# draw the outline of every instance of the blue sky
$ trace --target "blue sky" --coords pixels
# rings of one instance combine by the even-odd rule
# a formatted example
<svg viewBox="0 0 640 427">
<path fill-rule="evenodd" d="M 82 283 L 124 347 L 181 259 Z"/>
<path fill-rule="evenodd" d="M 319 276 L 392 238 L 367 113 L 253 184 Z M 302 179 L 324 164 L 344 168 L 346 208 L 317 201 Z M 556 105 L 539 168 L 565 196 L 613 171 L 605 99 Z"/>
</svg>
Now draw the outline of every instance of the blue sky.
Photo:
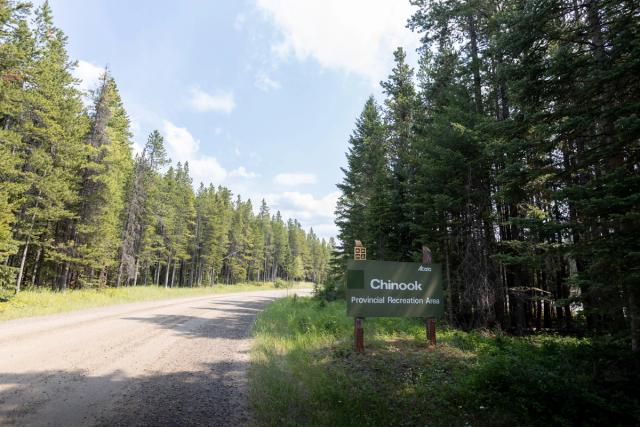
<svg viewBox="0 0 640 427">
<path fill-rule="evenodd" d="M 262 198 L 286 217 L 297 217 L 305 228 L 312 227 L 322 237 L 334 236 L 333 212 L 338 194 L 335 184 L 341 179 L 349 135 L 367 97 L 380 94 L 379 81 L 386 78 L 392 66 L 392 52 L 398 44 L 414 52 L 418 37 L 404 27 L 412 8 L 401 0 L 248 0 L 241 1 L 50 0 L 56 24 L 68 35 L 70 56 L 80 62 L 76 71 L 84 90 L 93 87 L 103 67 L 108 66 L 116 80 L 131 120 L 135 146 L 140 148 L 151 130 L 156 129 L 163 133 L 172 161 L 189 161 L 196 186 L 200 181 L 224 185 L 257 205 Z"/>
</svg>

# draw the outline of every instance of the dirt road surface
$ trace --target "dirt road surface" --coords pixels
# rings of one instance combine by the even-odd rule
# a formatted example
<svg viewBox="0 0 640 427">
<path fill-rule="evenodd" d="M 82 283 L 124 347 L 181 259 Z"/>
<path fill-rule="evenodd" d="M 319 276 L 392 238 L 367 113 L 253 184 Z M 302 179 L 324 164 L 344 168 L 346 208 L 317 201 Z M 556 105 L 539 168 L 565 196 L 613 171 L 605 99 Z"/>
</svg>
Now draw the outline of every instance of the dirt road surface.
<svg viewBox="0 0 640 427">
<path fill-rule="evenodd" d="M 51 426 L 122 425 L 130 426 L 247 425 L 251 420 L 247 405 L 246 383 L 250 344 L 249 334 L 256 314 L 274 299 L 284 296 L 285 291 L 260 291 L 254 292 L 187 298 L 113 306 L 60 315 L 0 322 L 0 425 Z"/>
</svg>

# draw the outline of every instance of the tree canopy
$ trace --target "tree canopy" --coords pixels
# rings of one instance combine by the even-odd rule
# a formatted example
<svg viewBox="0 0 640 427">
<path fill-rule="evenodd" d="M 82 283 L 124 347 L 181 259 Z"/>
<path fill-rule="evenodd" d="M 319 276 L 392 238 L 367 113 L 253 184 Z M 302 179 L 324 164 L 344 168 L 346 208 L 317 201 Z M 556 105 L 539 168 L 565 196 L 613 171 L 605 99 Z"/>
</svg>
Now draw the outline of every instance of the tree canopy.
<svg viewBox="0 0 640 427">
<path fill-rule="evenodd" d="M 401 48 L 394 53 L 395 66 L 382 85 L 384 98 L 380 104 L 368 98 L 350 139 L 337 213 L 342 258 L 351 256 L 353 239 L 361 239 L 376 259 L 419 261 L 421 245 L 428 245 L 445 268 L 448 321 L 462 327 L 500 327 L 521 334 L 528 330 L 583 328 L 592 333 L 630 339 L 633 350 L 640 350 L 640 292 L 637 259 L 640 249 L 640 160 L 639 156 L 640 26 L 637 4 L 629 1 L 411 0 L 416 9 L 407 26 L 422 36 L 418 69 L 412 71 Z"/>
<path fill-rule="evenodd" d="M 91 105 L 86 108 L 72 72 L 76 64 L 67 55 L 65 34 L 55 26 L 48 1 L 33 11 L 28 3 L 0 0 L 0 288 L 19 290 L 26 286 L 58 289 L 149 284 L 165 286 L 196 286 L 247 281 L 272 281 L 277 278 L 324 281 L 334 242 L 318 238 L 311 229 L 306 233 L 295 219 L 285 222 L 279 212 L 272 214 L 263 199 L 258 212 L 254 212 L 252 202 L 233 196 L 228 188 L 201 184 L 195 192 L 187 163 L 170 166 L 161 133 L 153 130 L 141 154 L 133 154 L 129 119 L 112 73 L 106 69 L 92 95 Z"/>
</svg>

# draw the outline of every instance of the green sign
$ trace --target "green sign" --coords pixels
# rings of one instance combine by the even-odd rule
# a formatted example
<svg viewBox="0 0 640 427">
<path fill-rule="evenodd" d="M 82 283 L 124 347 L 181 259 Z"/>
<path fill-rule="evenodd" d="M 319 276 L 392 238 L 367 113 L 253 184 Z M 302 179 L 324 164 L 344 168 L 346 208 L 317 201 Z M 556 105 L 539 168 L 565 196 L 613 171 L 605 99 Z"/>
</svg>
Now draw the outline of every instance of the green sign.
<svg viewBox="0 0 640 427">
<path fill-rule="evenodd" d="M 417 263 L 378 261 L 363 261 L 349 260 L 347 266 L 347 315 L 357 317 L 442 317 L 444 300 L 443 295 L 441 266 L 437 264 L 424 265 Z"/>
</svg>

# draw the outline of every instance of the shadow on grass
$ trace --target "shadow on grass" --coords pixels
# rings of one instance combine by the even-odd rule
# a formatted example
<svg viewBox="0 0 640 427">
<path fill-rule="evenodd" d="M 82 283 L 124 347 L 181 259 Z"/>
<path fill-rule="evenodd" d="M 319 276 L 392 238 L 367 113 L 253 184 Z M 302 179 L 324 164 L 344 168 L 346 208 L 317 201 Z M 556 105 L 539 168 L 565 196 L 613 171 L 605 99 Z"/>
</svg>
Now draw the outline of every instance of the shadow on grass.
<svg viewBox="0 0 640 427">
<path fill-rule="evenodd" d="M 316 302 L 291 302 L 281 301 L 267 309 L 258 320 L 258 345 L 251 370 L 252 400 L 261 424 L 382 426 L 391 425 L 421 426 L 426 425 L 456 426 L 461 425 L 640 425 L 640 401 L 637 386 L 639 378 L 637 366 L 627 348 L 615 345 L 597 346 L 588 340 L 549 336 L 517 338 L 491 334 L 443 331 L 438 348 L 429 350 L 423 341 L 416 340 L 411 322 L 397 322 L 407 326 L 406 332 L 389 337 L 388 331 L 398 329 L 388 321 L 370 321 L 365 354 L 355 354 L 352 350 L 352 331 L 344 329 L 352 319 L 344 319 L 342 306 L 323 308 Z M 330 340 L 323 328 L 329 317 L 335 318 L 338 325 Z M 302 319 L 305 324 L 293 337 L 286 328 L 277 326 L 278 322 L 297 325 Z M 266 331 L 261 342 L 260 330 Z M 381 334 L 376 340 L 374 330 Z"/>
</svg>

